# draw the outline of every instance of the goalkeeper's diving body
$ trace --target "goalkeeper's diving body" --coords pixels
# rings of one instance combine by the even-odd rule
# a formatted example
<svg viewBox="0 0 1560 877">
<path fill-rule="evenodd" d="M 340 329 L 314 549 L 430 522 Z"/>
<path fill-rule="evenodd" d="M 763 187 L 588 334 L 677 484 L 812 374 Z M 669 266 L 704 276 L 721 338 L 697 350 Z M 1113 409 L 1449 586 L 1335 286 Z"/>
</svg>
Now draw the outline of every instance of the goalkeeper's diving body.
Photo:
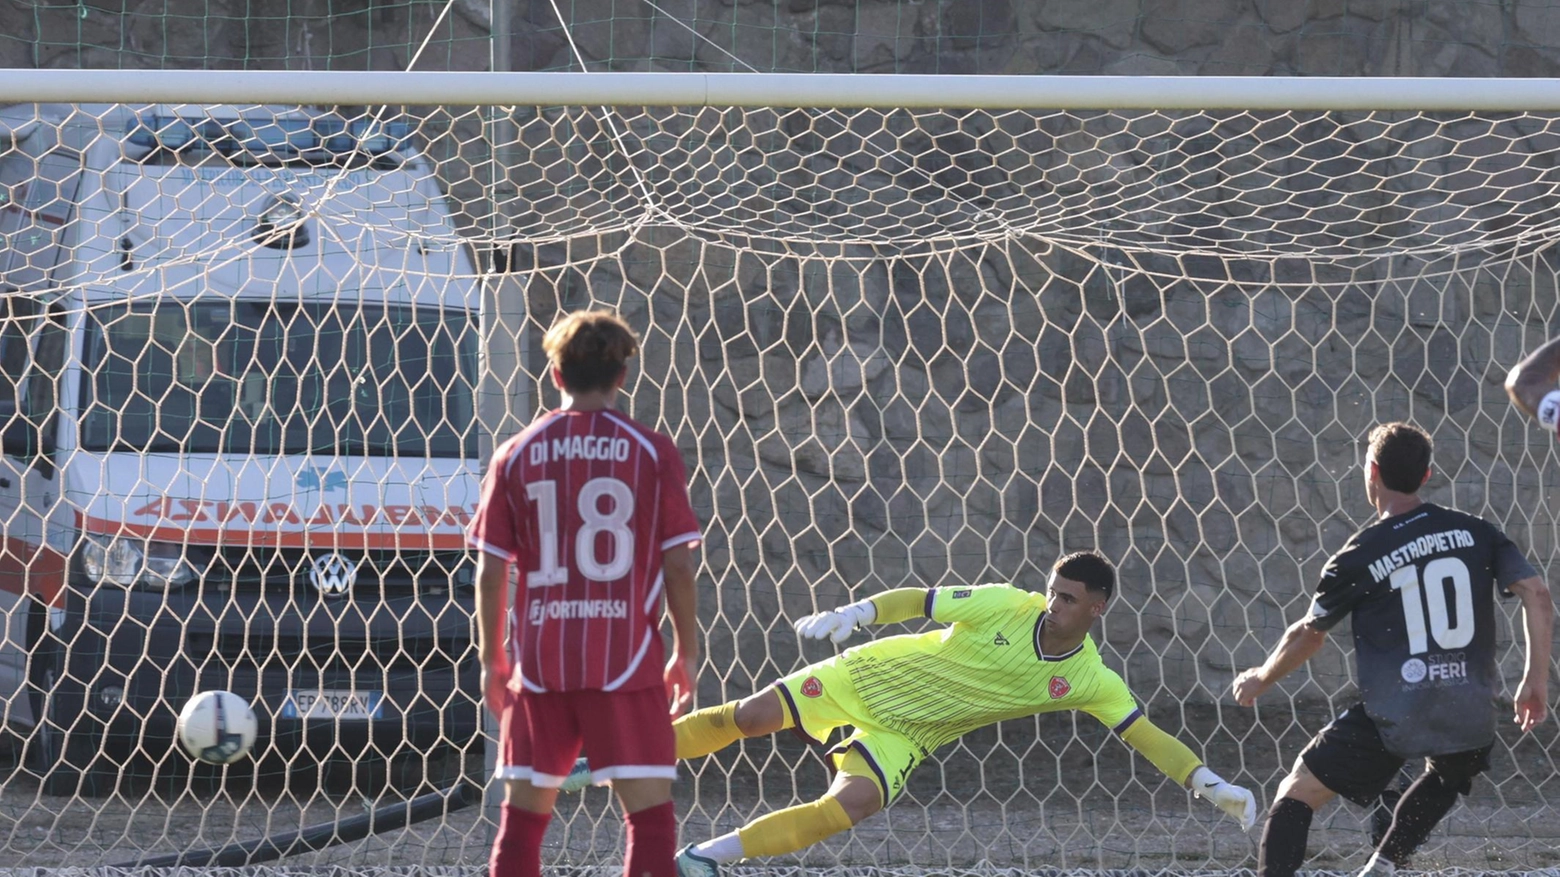
<svg viewBox="0 0 1560 877">
<path fill-rule="evenodd" d="M 716 877 L 720 865 L 742 859 L 789 854 L 850 828 L 891 803 L 917 765 L 935 750 L 974 729 L 1006 719 L 1064 710 L 1081 710 L 1097 718 L 1173 780 L 1206 797 L 1248 829 L 1256 820 L 1253 794 L 1216 776 L 1190 749 L 1149 721 L 1119 676 L 1104 665 L 1088 632 L 1114 592 L 1115 570 L 1098 552 L 1079 552 L 1061 558 L 1053 567 L 1045 595 L 998 583 L 971 587 L 895 589 L 845 607 L 799 619 L 795 626 L 800 636 L 842 642 L 859 626 L 927 618 L 950 625 L 942 630 L 879 639 L 799 670 L 751 697 L 691 713 L 674 723 L 679 759 L 704 756 L 742 739 L 790 729 L 821 746 L 834 729 L 849 725 L 852 731 L 828 751 L 837 773 L 829 790 L 817 800 L 765 815 L 732 833 L 684 848 L 676 857 L 680 877 Z"/>
</svg>

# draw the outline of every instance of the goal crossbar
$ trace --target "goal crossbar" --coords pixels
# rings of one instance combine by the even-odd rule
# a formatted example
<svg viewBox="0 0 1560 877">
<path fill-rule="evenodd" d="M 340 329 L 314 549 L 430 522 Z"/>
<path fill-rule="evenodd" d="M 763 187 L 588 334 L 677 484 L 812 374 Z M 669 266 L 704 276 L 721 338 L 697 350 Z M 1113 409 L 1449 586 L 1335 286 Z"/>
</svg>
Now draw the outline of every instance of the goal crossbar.
<svg viewBox="0 0 1560 877">
<path fill-rule="evenodd" d="M 1524 78 L 1066 76 L 641 72 L 459 72 L 76 70 L 0 69 L 0 93 L 22 95 L 35 102 L 201 103 L 654 106 L 1030 109 L 1560 111 L 1560 80 Z"/>
</svg>

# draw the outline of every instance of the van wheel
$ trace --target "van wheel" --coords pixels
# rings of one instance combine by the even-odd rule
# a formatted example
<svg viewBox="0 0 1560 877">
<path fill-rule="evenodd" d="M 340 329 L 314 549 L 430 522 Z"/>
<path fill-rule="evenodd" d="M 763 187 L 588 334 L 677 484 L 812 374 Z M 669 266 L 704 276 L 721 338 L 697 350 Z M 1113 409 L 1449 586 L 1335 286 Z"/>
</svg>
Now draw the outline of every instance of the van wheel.
<svg viewBox="0 0 1560 877">
<path fill-rule="evenodd" d="M 27 640 L 26 693 L 33 730 L 27 736 L 23 763 L 41 768 L 46 763 L 41 749 L 42 717 L 45 713 L 49 678 L 47 671 L 54 661 L 54 657 L 45 646 L 43 641 L 48 622 L 48 606 L 39 599 L 29 599 L 26 633 Z"/>
<path fill-rule="evenodd" d="M 84 710 L 83 696 L 70 682 L 61 679 L 55 663 L 51 660 L 44 670 L 43 704 L 33 736 L 42 791 L 45 795 L 97 797 L 108 795 L 113 791 L 115 774 L 109 767 L 99 744 L 102 738 L 97 720 Z"/>
</svg>

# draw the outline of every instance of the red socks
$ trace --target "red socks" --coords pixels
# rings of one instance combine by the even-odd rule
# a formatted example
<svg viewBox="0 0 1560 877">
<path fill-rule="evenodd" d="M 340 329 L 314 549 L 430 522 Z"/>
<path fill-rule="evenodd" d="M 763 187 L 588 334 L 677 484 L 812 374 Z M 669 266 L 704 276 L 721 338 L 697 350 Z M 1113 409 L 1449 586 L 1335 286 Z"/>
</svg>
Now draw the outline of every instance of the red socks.
<svg viewBox="0 0 1560 877">
<path fill-rule="evenodd" d="M 502 808 L 498 829 L 489 863 L 489 877 L 541 877 L 541 846 L 552 814 L 539 814 L 505 804 Z"/>
<path fill-rule="evenodd" d="M 651 807 L 626 815 L 627 842 L 624 877 L 677 877 L 674 863 L 677 832 L 674 804 L 670 802 Z M 500 877 L 495 870 L 492 877 Z"/>
<path fill-rule="evenodd" d="M 667 803 L 628 814 L 626 819 L 627 845 L 624 877 L 676 877 L 674 860 L 677 832 L 674 804 Z M 500 821 L 489 864 L 489 877 L 541 877 L 541 846 L 552 814 L 538 814 L 504 804 L 501 810 Z"/>
</svg>

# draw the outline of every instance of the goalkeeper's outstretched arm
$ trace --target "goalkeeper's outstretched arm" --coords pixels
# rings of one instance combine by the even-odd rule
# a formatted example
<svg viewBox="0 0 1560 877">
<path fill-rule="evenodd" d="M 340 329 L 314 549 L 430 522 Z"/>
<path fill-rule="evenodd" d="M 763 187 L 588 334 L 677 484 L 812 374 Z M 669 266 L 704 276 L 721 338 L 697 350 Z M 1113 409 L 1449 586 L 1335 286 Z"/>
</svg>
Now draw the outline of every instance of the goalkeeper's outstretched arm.
<svg viewBox="0 0 1560 877">
<path fill-rule="evenodd" d="M 1143 755 L 1162 772 L 1197 795 L 1210 801 L 1224 812 L 1238 821 L 1244 830 L 1255 825 L 1256 803 L 1254 795 L 1243 787 L 1229 783 L 1208 768 L 1190 748 L 1152 723 L 1146 716 L 1141 716 L 1121 733 L 1122 740 Z"/>
<path fill-rule="evenodd" d="M 829 639 L 836 643 L 844 642 L 856 628 L 872 624 L 889 624 L 925 616 L 928 590 L 922 588 L 901 588 L 883 592 L 837 609 L 812 614 L 797 620 L 793 626 L 799 635 L 813 639 Z"/>
</svg>

